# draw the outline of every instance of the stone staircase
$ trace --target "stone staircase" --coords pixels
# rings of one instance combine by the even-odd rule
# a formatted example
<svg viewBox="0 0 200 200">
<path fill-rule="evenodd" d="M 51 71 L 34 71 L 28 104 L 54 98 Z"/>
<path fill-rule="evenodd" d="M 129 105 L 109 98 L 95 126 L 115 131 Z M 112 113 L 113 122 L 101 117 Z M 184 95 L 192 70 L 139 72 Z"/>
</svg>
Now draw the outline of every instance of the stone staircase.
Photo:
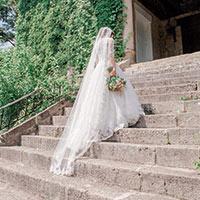
<svg viewBox="0 0 200 200">
<path fill-rule="evenodd" d="M 62 200 L 66 199 L 73 200 L 184 200 L 200 200 L 200 171 L 196 170 L 194 164 L 200 157 L 200 53 L 194 54 L 181 56 L 154 61 L 135 65 L 128 69 L 126 73 L 132 82 L 147 114 L 140 125 L 140 128 L 129 128 L 123 129 L 116 133 L 107 141 L 95 144 L 91 147 L 88 153 L 88 157 L 81 158 L 76 162 L 75 177 L 58 176 L 50 173 L 48 171 L 52 154 L 64 127 L 66 121 L 71 109 L 70 107 L 63 109 L 63 115 L 52 117 L 52 125 L 40 125 L 38 128 L 38 135 L 23 135 L 21 141 L 21 146 L 14 146 L 0 147 L 0 199 L 17 200 L 33 199 L 38 200 Z"/>
</svg>

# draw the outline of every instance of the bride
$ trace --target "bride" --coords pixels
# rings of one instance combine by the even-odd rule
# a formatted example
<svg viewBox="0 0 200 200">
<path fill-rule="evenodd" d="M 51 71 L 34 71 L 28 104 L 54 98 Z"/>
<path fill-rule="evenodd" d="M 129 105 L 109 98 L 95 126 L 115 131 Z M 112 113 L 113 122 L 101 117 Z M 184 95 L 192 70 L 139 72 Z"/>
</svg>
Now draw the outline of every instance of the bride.
<svg viewBox="0 0 200 200">
<path fill-rule="evenodd" d="M 114 132 L 125 127 L 128 127 L 128 123 L 136 123 L 140 116 L 144 114 L 135 92 L 130 82 L 120 68 L 115 62 L 114 55 L 114 38 L 113 40 L 114 32 L 109 28 L 105 27 L 100 29 L 95 41 L 89 62 L 80 88 L 71 112 L 59 141 L 55 149 L 51 162 L 50 171 L 58 175 L 60 174 L 69 176 L 74 174 L 74 163 L 76 159 L 83 155 L 89 148 L 93 142 L 99 142 L 112 136 Z M 107 80 L 110 76 L 115 76 L 115 74 L 126 81 L 125 88 L 121 91 L 112 91 L 108 89 Z M 108 72 L 108 68 L 112 70 Z"/>
</svg>

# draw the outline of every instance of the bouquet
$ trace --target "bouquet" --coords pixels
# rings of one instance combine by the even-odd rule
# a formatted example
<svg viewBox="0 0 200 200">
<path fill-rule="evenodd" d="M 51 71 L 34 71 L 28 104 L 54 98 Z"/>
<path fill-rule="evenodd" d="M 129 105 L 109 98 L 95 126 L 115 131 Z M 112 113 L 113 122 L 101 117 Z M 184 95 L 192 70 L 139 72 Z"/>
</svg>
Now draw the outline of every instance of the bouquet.
<svg viewBox="0 0 200 200">
<path fill-rule="evenodd" d="M 108 79 L 107 77 L 107 85 L 109 90 L 112 91 L 123 91 L 124 88 L 126 84 L 126 81 L 122 78 L 116 75 L 116 74 L 115 70 L 113 74 L 113 67 L 109 67 L 108 70 L 110 76 L 109 77 Z"/>
</svg>

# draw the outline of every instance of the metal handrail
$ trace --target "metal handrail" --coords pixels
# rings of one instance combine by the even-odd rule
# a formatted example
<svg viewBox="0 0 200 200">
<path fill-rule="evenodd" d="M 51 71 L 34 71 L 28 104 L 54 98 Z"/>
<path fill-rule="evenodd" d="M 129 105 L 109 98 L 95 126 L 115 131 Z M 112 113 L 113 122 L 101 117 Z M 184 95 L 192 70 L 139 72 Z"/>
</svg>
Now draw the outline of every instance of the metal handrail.
<svg viewBox="0 0 200 200">
<path fill-rule="evenodd" d="M 55 103 L 62 98 L 65 97 L 65 93 L 63 88 L 62 85 L 55 85 L 49 90 L 51 91 L 49 95 L 45 95 L 43 89 L 37 89 L 30 93 L 12 102 L 5 105 L 0 108 L 0 133 L 1 133 L 19 124 L 34 115 L 43 110 L 54 103 Z M 45 105 L 44 103 L 45 100 Z"/>
<path fill-rule="evenodd" d="M 37 90 L 36 90 L 32 92 L 28 94 L 27 94 L 16 100 L 5 105 L 1 107 L 0 106 L 0 110 L 4 109 L 5 108 L 15 104 L 24 99 L 32 95 L 37 92 L 39 91 Z"/>
</svg>

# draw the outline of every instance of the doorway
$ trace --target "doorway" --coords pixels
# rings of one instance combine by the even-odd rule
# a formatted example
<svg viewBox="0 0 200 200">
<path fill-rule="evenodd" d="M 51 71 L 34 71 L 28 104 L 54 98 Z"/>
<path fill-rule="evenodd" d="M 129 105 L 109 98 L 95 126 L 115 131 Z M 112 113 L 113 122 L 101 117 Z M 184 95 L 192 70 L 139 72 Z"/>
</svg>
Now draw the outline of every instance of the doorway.
<svg viewBox="0 0 200 200">
<path fill-rule="evenodd" d="M 183 49 L 183 53 L 192 53 L 198 51 L 200 51 L 200 14 L 199 14 L 184 18 L 180 20 L 179 21 L 180 27 L 181 25 L 182 37 Z"/>
<path fill-rule="evenodd" d="M 152 30 L 151 26 L 152 22 L 152 16 L 148 13 L 141 7 L 137 4 L 135 2 L 135 30 L 136 36 L 135 40 L 136 44 L 136 62 L 141 62 L 153 60 L 152 37 Z"/>
</svg>

